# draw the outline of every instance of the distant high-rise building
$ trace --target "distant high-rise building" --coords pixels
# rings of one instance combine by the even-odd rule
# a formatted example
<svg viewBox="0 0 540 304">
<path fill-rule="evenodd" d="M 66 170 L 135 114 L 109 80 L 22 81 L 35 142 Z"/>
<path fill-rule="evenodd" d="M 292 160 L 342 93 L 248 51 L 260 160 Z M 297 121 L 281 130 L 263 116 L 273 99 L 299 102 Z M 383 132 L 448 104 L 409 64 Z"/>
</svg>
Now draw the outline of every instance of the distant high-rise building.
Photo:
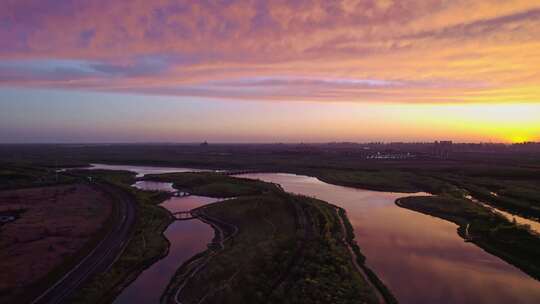
<svg viewBox="0 0 540 304">
<path fill-rule="evenodd" d="M 451 152 L 452 152 L 452 148 L 453 142 L 451 141 L 435 141 L 433 150 L 432 154 L 437 157 L 445 159 L 449 157 Z"/>
</svg>

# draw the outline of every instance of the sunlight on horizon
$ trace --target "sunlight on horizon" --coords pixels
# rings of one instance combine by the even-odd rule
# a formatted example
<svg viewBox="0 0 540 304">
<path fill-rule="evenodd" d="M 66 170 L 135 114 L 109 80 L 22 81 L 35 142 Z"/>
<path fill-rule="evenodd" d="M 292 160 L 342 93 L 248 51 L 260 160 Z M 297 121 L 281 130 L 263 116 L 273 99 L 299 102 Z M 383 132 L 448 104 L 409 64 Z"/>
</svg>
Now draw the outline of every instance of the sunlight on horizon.
<svg viewBox="0 0 540 304">
<path fill-rule="evenodd" d="M 206 140 L 227 142 L 424 141 L 443 139 L 482 142 L 519 142 L 540 139 L 540 56 L 540 6 L 533 1 L 349 1 L 180 1 L 131 1 L 81 1 L 76 7 L 69 1 L 8 1 L 0 14 L 0 65 L 0 142 L 70 141 L 195 141 Z"/>
<path fill-rule="evenodd" d="M 430 126 L 434 129 L 424 131 L 429 132 L 439 128 L 472 138 L 485 138 L 486 141 L 499 141 L 509 143 L 513 143 L 539 140 L 540 132 L 540 105 L 532 103 L 522 103 L 518 104 L 469 104 L 447 105 L 430 105 L 408 106 L 412 109 L 406 115 L 412 124 L 415 121 L 422 122 L 426 127 Z"/>
</svg>

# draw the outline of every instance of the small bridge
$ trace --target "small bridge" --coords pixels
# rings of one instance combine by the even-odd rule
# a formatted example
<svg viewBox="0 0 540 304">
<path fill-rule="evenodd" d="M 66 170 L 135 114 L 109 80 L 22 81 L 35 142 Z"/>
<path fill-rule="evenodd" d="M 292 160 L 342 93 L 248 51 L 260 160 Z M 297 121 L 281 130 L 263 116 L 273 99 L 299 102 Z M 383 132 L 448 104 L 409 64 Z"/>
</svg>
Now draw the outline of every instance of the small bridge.
<svg viewBox="0 0 540 304">
<path fill-rule="evenodd" d="M 182 191 L 176 191 L 171 194 L 175 197 L 186 197 L 191 195 L 191 193 Z"/>
<path fill-rule="evenodd" d="M 190 212 L 192 211 L 178 211 L 180 212 L 176 212 L 172 213 L 176 220 L 189 220 L 197 218 L 198 217 L 194 215 Z"/>
</svg>

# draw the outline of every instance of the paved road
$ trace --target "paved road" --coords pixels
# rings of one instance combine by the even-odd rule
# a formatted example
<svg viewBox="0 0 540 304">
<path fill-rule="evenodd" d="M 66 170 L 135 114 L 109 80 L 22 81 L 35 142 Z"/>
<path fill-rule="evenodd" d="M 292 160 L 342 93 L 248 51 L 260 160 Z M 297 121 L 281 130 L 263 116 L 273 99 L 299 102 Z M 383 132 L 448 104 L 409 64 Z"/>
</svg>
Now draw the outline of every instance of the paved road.
<svg viewBox="0 0 540 304">
<path fill-rule="evenodd" d="M 96 188 L 105 192 L 112 197 L 116 204 L 114 209 L 113 220 L 113 227 L 109 232 L 88 255 L 58 281 L 32 302 L 32 304 L 53 304 L 68 303 L 70 297 L 74 292 L 78 288 L 88 279 L 94 274 L 105 271 L 115 262 L 124 249 L 131 235 L 132 227 L 135 222 L 136 214 L 136 204 L 131 196 L 125 192 L 113 186 L 99 183 L 101 184 L 94 184 Z"/>
</svg>

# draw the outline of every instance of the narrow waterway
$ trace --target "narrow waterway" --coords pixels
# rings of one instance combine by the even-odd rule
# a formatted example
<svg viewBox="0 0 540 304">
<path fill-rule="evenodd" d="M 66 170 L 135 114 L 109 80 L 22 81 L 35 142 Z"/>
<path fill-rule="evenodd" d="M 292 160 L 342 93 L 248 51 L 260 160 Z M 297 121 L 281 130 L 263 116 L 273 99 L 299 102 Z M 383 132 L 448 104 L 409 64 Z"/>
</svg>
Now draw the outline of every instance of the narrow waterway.
<svg viewBox="0 0 540 304">
<path fill-rule="evenodd" d="M 178 268 L 187 260 L 196 254 L 205 250 L 207 245 L 213 237 L 213 229 L 208 225 L 198 220 L 190 220 L 188 221 L 175 221 L 168 227 L 164 233 L 165 237 L 169 240 L 170 244 L 169 252 L 167 256 L 155 263 L 139 275 L 136 280 L 127 287 L 122 292 L 113 303 L 120 304 L 143 303 L 159 303 L 160 298 Z"/>
<path fill-rule="evenodd" d="M 318 198 L 344 208 L 354 228 L 357 241 L 362 251 L 367 257 L 367 263 L 388 286 L 401 303 L 540 303 L 540 283 L 513 266 L 490 254 L 473 244 L 464 242 L 456 233 L 457 225 L 440 219 L 395 206 L 395 199 L 411 194 L 369 191 L 327 184 L 315 178 L 290 174 L 270 174 L 250 174 L 242 176 L 280 184 L 286 191 Z"/>
<path fill-rule="evenodd" d="M 145 270 L 127 287 L 121 293 L 115 300 L 114 304 L 149 303 L 159 303 L 161 296 L 178 268 L 187 260 L 196 254 L 205 250 L 214 236 L 214 232 L 211 226 L 196 219 L 184 221 L 175 221 L 169 225 L 163 234 L 170 243 L 168 254 Z M 188 196 L 184 197 L 171 197 L 160 205 L 172 213 L 180 211 L 187 211 L 217 201 L 217 199 L 199 196 Z M 106 165 L 97 164 L 92 166 L 93 169 L 124 170 L 136 172 L 139 178 L 147 174 L 196 171 L 186 168 L 173 168 L 126 166 Z M 175 191 L 171 183 L 146 181 L 137 181 L 133 186 L 143 190 L 154 190 L 170 192 Z"/>
<path fill-rule="evenodd" d="M 477 203 L 501 215 L 510 221 L 514 221 L 519 224 L 528 226 L 529 230 L 533 232 L 540 235 L 540 222 L 530 219 L 529 219 L 516 215 L 510 213 L 497 208 L 491 205 L 481 201 L 469 195 L 465 197 L 475 203 Z M 491 192 L 492 195 L 497 196 L 495 193 Z"/>
</svg>

